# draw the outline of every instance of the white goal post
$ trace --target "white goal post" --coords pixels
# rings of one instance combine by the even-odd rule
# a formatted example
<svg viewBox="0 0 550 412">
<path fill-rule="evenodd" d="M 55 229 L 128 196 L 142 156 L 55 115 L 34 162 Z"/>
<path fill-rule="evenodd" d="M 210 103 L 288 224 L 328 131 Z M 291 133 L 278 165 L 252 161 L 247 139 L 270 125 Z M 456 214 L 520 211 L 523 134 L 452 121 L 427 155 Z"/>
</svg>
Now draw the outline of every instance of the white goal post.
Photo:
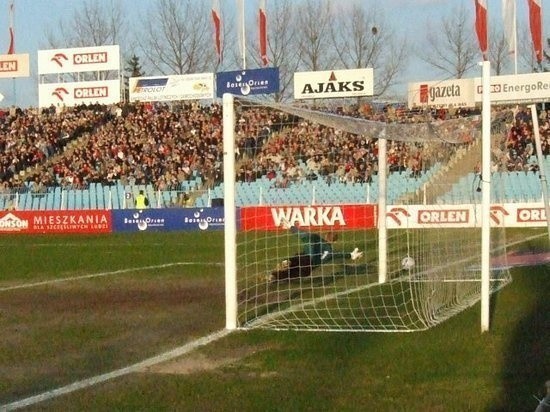
<svg viewBox="0 0 550 412">
<path fill-rule="evenodd" d="M 226 325 L 228 329 L 251 329 L 392 332 L 408 332 L 428 329 L 480 301 L 482 289 L 482 193 L 478 190 L 485 181 L 473 168 L 481 162 L 480 116 L 467 116 L 435 121 L 426 118 L 424 113 L 402 111 L 394 118 L 369 120 L 282 104 L 239 98 L 226 94 L 223 98 L 225 243 Z M 487 281 L 488 293 L 494 292 L 511 281 L 505 258 L 505 227 L 493 223 L 487 249 L 489 263 Z M 316 255 L 311 251 L 322 241 L 335 238 L 331 251 Z M 252 136 L 258 144 L 253 150 L 243 149 L 242 141 Z M 355 260 L 352 252 L 363 252 Z"/>
</svg>

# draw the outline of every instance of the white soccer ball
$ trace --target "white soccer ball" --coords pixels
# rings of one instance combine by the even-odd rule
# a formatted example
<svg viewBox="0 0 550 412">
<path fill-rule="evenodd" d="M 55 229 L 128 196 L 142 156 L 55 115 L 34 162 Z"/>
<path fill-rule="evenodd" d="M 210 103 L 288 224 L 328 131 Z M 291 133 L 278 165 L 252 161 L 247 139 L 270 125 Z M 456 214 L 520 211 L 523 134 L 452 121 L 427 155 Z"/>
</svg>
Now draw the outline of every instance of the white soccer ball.
<svg viewBox="0 0 550 412">
<path fill-rule="evenodd" d="M 415 261 L 412 257 L 408 256 L 407 256 L 402 259 L 401 264 L 403 270 L 409 270 L 413 268 L 415 264 Z"/>
</svg>

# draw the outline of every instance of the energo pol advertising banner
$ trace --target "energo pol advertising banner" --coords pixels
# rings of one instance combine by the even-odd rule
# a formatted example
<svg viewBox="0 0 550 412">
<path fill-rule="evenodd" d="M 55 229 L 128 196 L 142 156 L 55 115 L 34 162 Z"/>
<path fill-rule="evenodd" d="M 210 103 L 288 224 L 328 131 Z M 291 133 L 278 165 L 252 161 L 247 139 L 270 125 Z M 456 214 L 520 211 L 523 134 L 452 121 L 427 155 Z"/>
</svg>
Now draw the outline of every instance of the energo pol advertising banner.
<svg viewBox="0 0 550 412">
<path fill-rule="evenodd" d="M 214 98 L 214 73 L 201 73 L 199 74 L 177 75 L 165 76 L 143 77 L 133 77 L 129 79 L 129 98 L 131 102 L 138 101 L 144 102 L 157 101 L 191 100 L 210 99 Z"/>
<path fill-rule="evenodd" d="M 527 102 L 535 102 L 546 101 L 550 95 L 550 73 L 533 73 L 513 75 L 491 76 L 490 80 L 491 88 L 491 101 L 504 103 Z M 481 102 L 483 89 L 481 78 L 475 78 L 475 96 L 476 102 Z"/>
</svg>

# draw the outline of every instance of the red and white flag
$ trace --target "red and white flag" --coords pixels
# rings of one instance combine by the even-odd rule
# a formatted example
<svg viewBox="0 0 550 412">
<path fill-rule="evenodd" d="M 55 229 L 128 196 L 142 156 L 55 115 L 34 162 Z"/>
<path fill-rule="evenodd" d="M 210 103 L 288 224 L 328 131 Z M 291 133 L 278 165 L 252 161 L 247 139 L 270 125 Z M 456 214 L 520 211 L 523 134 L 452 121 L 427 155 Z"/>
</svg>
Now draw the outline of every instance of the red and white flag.
<svg viewBox="0 0 550 412">
<path fill-rule="evenodd" d="M 221 17 L 219 0 L 213 0 L 212 9 L 212 16 L 214 32 L 214 44 L 219 64 L 222 60 L 222 44 L 221 35 L 222 24 Z"/>
<path fill-rule="evenodd" d="M 14 4 L 13 0 L 10 2 L 9 9 L 9 31 L 10 39 L 9 46 L 7 54 L 15 54 L 15 42 L 14 25 L 13 23 L 14 19 Z"/>
<path fill-rule="evenodd" d="M 267 21 L 265 0 L 260 0 L 259 13 L 259 35 L 260 55 L 263 65 L 266 66 L 269 62 L 267 55 Z"/>
<path fill-rule="evenodd" d="M 487 0 L 475 0 L 475 12 L 476 16 L 475 23 L 475 28 L 481 52 L 484 60 L 487 60 L 487 48 L 488 44 L 487 37 Z"/>
<path fill-rule="evenodd" d="M 543 53 L 542 44 L 542 36 L 541 13 L 541 0 L 528 0 L 529 16 L 530 28 L 535 55 L 536 59 L 539 64 L 542 62 Z"/>
<path fill-rule="evenodd" d="M 508 44 L 508 50 L 510 55 L 515 55 L 516 51 L 517 43 L 516 39 L 517 37 L 516 14 L 516 0 L 502 0 L 502 14 L 504 26 L 504 32 L 506 40 Z"/>
</svg>

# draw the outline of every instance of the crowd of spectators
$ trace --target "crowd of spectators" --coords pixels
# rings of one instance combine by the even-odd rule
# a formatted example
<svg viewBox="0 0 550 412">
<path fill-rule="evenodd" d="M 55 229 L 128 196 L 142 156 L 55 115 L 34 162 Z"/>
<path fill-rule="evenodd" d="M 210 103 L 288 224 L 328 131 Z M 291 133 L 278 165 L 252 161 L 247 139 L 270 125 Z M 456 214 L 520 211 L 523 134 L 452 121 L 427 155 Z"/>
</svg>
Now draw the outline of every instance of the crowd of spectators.
<svg viewBox="0 0 550 412">
<path fill-rule="evenodd" d="M 493 168 L 493 172 L 521 172 L 538 171 L 538 161 L 533 158 L 536 154 L 532 116 L 530 108 L 522 107 L 516 107 L 512 110 L 512 114 L 506 123 L 506 138 L 502 140 L 498 146 L 493 147 L 493 153 L 494 157 Z M 550 108 L 541 110 L 538 121 L 542 155 L 546 158 L 550 155 Z"/>
<path fill-rule="evenodd" d="M 150 183 L 158 190 L 179 190 L 186 181 L 198 181 L 205 188 L 212 187 L 223 180 L 222 108 L 219 104 L 201 105 L 195 102 L 175 105 L 142 103 L 107 106 L 81 106 L 59 110 L 49 108 L 44 110 L 11 108 L 7 111 L 0 111 L 0 192 L 19 190 L 41 191 L 54 186 L 82 189 L 92 183 L 133 185 Z M 275 187 L 285 187 L 296 182 L 324 179 L 328 182 L 369 183 L 378 171 L 378 142 L 376 138 L 343 132 L 261 106 L 239 109 L 236 123 L 237 181 L 251 182 L 263 177 L 269 179 Z M 535 152 L 530 111 L 517 107 L 506 125 L 508 129 L 507 137 L 493 147 L 495 157 L 494 170 L 533 170 L 529 160 Z M 407 173 L 416 178 L 429 166 L 436 153 L 430 153 L 430 145 L 425 142 L 407 143 L 393 139 L 388 146 L 388 163 L 390 172 Z M 344 115 L 372 120 L 403 123 L 425 121 L 427 114 L 407 110 L 401 105 L 389 105 L 379 108 L 367 104 L 358 106 L 339 107 L 331 111 Z M 550 127 L 548 111 L 542 111 L 540 122 L 543 155 L 550 154 Z M 471 111 L 457 110 L 434 110 L 428 114 L 434 121 L 470 115 Z"/>
</svg>

